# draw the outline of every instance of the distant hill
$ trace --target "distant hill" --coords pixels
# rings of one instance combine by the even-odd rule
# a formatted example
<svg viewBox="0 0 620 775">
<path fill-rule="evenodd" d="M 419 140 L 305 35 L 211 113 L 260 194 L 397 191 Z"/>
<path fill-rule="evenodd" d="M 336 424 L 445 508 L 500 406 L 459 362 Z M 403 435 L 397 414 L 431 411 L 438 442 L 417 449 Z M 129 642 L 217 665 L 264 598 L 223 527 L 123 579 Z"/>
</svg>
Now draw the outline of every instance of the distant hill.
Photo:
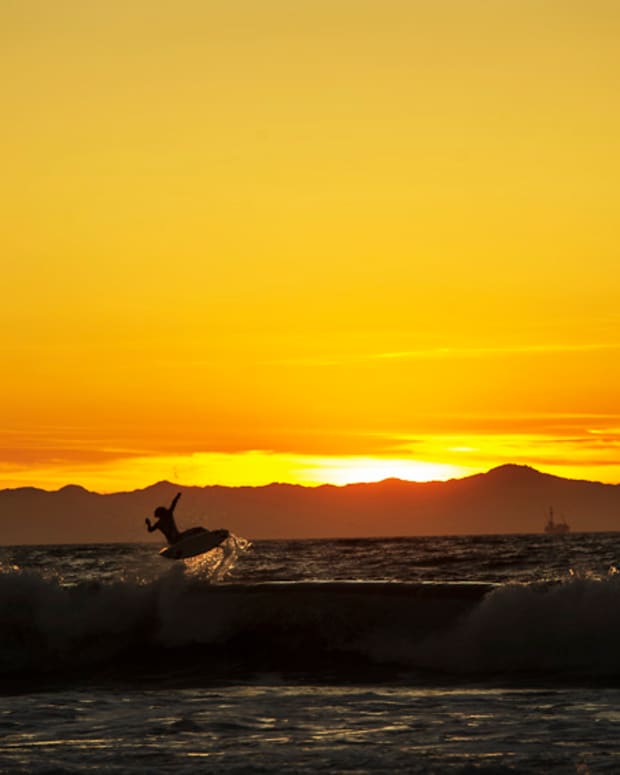
<svg viewBox="0 0 620 775">
<path fill-rule="evenodd" d="M 180 530 L 200 523 L 211 528 L 226 527 L 247 538 L 283 538 L 518 533 L 542 532 L 549 507 L 569 522 L 573 531 L 620 531 L 620 486 L 549 476 L 527 466 L 505 465 L 482 474 L 441 482 L 416 483 L 390 479 L 377 483 L 311 487 L 283 484 L 254 487 L 186 487 L 163 481 L 141 490 L 101 495 L 70 484 L 54 493 L 34 488 L 0 489 L 0 545 L 93 542 L 125 542 L 149 540 L 143 521 L 159 505 L 168 505 L 177 491 L 184 493 L 176 512 Z M 149 538 L 161 539 L 159 532 Z"/>
</svg>

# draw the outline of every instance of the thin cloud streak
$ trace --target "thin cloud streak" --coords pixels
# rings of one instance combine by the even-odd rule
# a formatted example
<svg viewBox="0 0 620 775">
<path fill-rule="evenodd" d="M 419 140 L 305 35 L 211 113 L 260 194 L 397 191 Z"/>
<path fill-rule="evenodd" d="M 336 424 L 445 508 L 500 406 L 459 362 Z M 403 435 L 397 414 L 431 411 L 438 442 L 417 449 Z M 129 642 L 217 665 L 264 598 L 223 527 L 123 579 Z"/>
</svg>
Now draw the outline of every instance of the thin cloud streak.
<svg viewBox="0 0 620 775">
<path fill-rule="evenodd" d="M 620 344 L 603 344 L 565 345 L 548 344 L 544 345 L 525 345 L 494 347 L 443 347 L 382 353 L 370 357 L 378 359 L 402 359 L 456 357 L 479 357 L 499 355 L 542 354 L 548 353 L 612 351 L 620 349 Z"/>
<path fill-rule="evenodd" d="M 407 350 L 346 355 L 316 356 L 262 360 L 258 362 L 264 365 L 274 366 L 327 367 L 360 364 L 378 361 L 455 358 L 480 358 L 497 356 L 540 355 L 558 353 L 612 352 L 620 350 L 620 343 L 595 343 L 582 345 L 546 344 L 482 347 L 430 347 Z"/>
</svg>

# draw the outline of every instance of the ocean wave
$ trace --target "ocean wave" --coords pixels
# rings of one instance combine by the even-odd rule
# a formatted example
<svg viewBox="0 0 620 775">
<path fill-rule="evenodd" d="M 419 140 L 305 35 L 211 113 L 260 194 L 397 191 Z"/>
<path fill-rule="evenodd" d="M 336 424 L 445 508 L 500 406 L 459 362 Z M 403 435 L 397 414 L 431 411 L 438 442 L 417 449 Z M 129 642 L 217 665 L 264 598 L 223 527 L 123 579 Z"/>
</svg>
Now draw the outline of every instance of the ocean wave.
<svg viewBox="0 0 620 775">
<path fill-rule="evenodd" d="M 432 668 L 464 673 L 542 675 L 593 679 L 620 676 L 620 581 L 616 574 L 605 579 L 589 578 L 574 578 L 562 583 L 511 584 L 499 587 L 484 597 L 478 605 L 449 632 L 438 638 L 432 638 L 418 651 L 418 662 Z"/>
<path fill-rule="evenodd" d="M 107 676 L 140 679 L 208 681 L 247 672 L 293 672 L 316 679 L 328 674 L 345 680 L 378 671 L 391 678 L 426 671 L 470 678 L 529 675 L 547 679 L 616 678 L 620 675 L 620 583 L 617 577 L 524 585 L 381 583 L 305 583 L 215 584 L 198 575 L 183 573 L 176 564 L 168 573 L 151 582 L 90 583 L 69 587 L 36 574 L 10 569 L 0 574 L 0 674 L 6 679 L 29 681 Z"/>
</svg>

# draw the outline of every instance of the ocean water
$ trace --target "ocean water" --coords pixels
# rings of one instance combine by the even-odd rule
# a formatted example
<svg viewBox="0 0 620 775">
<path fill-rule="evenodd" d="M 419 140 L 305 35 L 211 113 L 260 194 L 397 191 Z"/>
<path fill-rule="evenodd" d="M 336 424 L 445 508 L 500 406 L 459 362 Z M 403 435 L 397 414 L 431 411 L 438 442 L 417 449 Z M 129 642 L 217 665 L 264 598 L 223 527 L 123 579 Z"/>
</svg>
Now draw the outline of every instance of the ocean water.
<svg viewBox="0 0 620 775">
<path fill-rule="evenodd" d="M 5 773 L 247 773 L 620 773 L 620 573 L 620 534 L 572 534 L 565 536 L 542 535 L 248 542 L 235 536 L 208 555 L 184 562 L 161 559 L 156 544 L 0 547 L 0 772 Z"/>
</svg>

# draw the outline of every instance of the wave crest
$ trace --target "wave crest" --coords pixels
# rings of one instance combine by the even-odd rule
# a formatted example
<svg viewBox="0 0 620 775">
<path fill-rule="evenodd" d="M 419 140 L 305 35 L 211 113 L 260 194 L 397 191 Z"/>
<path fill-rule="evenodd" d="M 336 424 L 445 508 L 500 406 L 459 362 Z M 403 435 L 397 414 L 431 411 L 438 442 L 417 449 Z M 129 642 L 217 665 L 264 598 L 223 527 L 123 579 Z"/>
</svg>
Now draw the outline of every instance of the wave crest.
<svg viewBox="0 0 620 775">
<path fill-rule="evenodd" d="M 573 579 L 560 583 L 524 585 L 358 583 L 214 584 L 200 574 L 182 573 L 177 565 L 156 581 L 141 584 L 129 581 L 62 587 L 57 581 L 14 570 L 0 574 L 0 671 L 5 677 L 115 675 L 125 679 L 150 677 L 171 680 L 175 675 L 202 682 L 243 672 L 290 671 L 316 678 L 324 675 L 359 678 L 377 669 L 392 677 L 431 671 L 470 677 L 534 675 L 550 679 L 610 678 L 620 676 L 620 582 L 617 575 L 604 580 Z"/>
</svg>

